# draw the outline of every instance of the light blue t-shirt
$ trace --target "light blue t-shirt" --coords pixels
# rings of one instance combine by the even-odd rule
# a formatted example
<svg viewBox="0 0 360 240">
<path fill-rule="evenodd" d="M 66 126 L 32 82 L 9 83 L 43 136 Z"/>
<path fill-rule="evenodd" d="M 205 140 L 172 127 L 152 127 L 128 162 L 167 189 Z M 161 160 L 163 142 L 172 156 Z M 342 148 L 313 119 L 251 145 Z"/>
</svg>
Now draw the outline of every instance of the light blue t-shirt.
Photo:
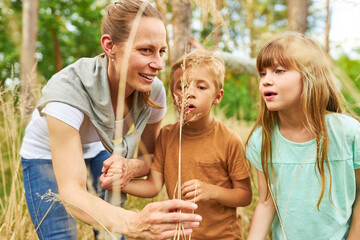
<svg viewBox="0 0 360 240">
<path fill-rule="evenodd" d="M 356 194 L 356 182 L 354 169 L 360 168 L 360 123 L 353 118 L 342 114 L 331 113 L 326 115 L 326 123 L 330 141 L 328 156 L 332 179 L 331 197 L 333 204 L 329 201 L 329 173 L 325 166 L 326 184 L 324 195 L 320 204 L 320 212 L 316 207 L 321 191 L 321 181 L 319 173 L 315 171 L 316 155 L 316 139 L 303 143 L 296 143 L 288 140 L 282 136 L 277 125 L 272 135 L 273 149 L 273 165 L 276 185 L 273 180 L 271 186 L 279 211 L 285 234 L 287 239 L 306 240 L 312 239 L 321 240 L 336 240 L 345 239 L 349 230 L 353 205 Z M 262 128 L 258 127 L 251 136 L 246 152 L 246 156 L 257 169 L 262 171 L 260 154 L 261 150 Z M 278 217 L 276 213 L 273 222 L 273 240 L 284 239 L 282 235 Z"/>
</svg>

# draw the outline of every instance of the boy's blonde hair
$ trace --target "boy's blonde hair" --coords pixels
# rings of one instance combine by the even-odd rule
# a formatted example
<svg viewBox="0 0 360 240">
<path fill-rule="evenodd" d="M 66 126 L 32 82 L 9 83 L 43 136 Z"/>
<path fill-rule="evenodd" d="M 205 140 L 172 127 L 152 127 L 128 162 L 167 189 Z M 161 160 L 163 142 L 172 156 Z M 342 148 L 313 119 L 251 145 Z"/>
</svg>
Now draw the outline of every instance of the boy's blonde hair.
<svg viewBox="0 0 360 240">
<path fill-rule="evenodd" d="M 217 94 L 223 87 L 224 83 L 225 72 L 225 68 L 224 61 L 220 57 L 216 55 L 214 51 L 208 50 L 196 50 L 192 52 L 182 56 L 172 65 L 170 77 L 170 89 L 172 94 L 175 80 L 174 77 L 174 72 L 180 68 L 185 68 L 185 71 L 190 71 L 195 68 L 200 66 L 203 67 L 214 76 L 216 90 Z M 182 64 L 185 63 L 185 66 Z"/>
<path fill-rule="evenodd" d="M 329 173 L 330 181 L 329 191 L 331 191 L 331 173 L 327 157 L 329 141 L 325 119 L 325 113 L 330 112 L 341 113 L 343 110 L 342 103 L 343 97 L 335 83 L 335 78 L 330 68 L 330 64 L 329 60 L 317 42 L 299 33 L 286 33 L 280 35 L 266 44 L 260 51 L 257 58 L 257 70 L 260 74 L 266 68 L 270 68 L 275 67 L 276 63 L 285 68 L 295 70 L 300 73 L 303 86 L 301 97 L 301 105 L 303 115 L 299 115 L 305 127 L 309 129 L 316 137 L 317 151 L 315 169 L 319 172 L 321 180 L 321 190 L 317 205 L 318 209 L 325 190 L 325 170 L 327 169 Z M 272 146 L 271 135 L 278 120 L 278 115 L 276 111 L 269 111 L 263 98 L 260 99 L 260 113 L 256 122 L 255 126 L 250 135 L 250 137 L 257 126 L 262 126 L 261 161 L 265 176 L 268 184 L 270 184 L 269 174 L 273 180 L 274 174 L 272 160 Z M 270 163 L 270 174 L 268 167 Z"/>
</svg>

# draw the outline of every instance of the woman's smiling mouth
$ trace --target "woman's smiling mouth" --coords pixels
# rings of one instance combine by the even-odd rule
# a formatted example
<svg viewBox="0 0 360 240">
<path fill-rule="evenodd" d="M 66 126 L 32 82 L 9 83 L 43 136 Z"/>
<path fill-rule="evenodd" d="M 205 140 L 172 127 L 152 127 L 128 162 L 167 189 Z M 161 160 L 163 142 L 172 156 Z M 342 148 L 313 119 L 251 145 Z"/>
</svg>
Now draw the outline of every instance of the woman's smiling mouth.
<svg viewBox="0 0 360 240">
<path fill-rule="evenodd" d="M 152 82 L 154 79 L 156 75 L 150 75 L 139 73 L 140 76 L 146 79 L 147 82 Z"/>
</svg>

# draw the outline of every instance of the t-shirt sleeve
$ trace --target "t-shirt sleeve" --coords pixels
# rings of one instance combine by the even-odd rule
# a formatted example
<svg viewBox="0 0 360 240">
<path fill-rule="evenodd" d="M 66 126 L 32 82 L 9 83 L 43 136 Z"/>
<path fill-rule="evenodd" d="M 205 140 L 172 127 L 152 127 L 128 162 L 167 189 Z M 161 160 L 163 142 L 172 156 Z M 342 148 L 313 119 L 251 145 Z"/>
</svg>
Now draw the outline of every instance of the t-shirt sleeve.
<svg viewBox="0 0 360 240">
<path fill-rule="evenodd" d="M 166 94 L 165 89 L 163 86 L 157 95 L 153 100 L 158 106 L 162 107 L 161 109 L 151 108 L 151 113 L 147 123 L 150 124 L 156 123 L 163 119 L 164 115 L 165 116 L 167 108 L 166 103 Z"/>
<path fill-rule="evenodd" d="M 248 165 L 246 161 L 244 147 L 242 142 L 238 135 L 235 133 L 233 133 L 229 144 L 228 157 L 228 169 L 229 175 L 232 180 L 241 180 L 247 178 L 250 174 L 250 170 Z"/>
<path fill-rule="evenodd" d="M 261 138 L 262 140 L 261 133 L 261 128 L 257 128 L 252 134 L 249 140 L 246 150 L 246 156 L 247 158 L 255 167 L 257 169 L 260 171 L 264 171 L 263 170 L 261 163 Z"/>
<path fill-rule="evenodd" d="M 151 167 L 151 169 L 161 173 L 163 173 L 164 165 L 164 152 L 165 146 L 163 142 L 167 142 L 163 140 L 164 136 L 164 133 L 163 128 L 160 132 L 158 137 L 156 141 L 155 148 L 154 157 L 154 161 Z"/>
<path fill-rule="evenodd" d="M 79 131 L 80 127 L 82 124 L 84 120 L 84 114 L 80 110 L 65 103 L 59 102 L 48 102 L 44 108 L 43 107 L 42 113 L 44 113 L 58 119 L 63 122 L 69 125 Z"/>
<path fill-rule="evenodd" d="M 360 123 L 358 122 L 357 121 L 355 128 L 355 136 L 353 145 L 354 151 L 354 169 L 359 169 L 360 167 Z"/>
</svg>

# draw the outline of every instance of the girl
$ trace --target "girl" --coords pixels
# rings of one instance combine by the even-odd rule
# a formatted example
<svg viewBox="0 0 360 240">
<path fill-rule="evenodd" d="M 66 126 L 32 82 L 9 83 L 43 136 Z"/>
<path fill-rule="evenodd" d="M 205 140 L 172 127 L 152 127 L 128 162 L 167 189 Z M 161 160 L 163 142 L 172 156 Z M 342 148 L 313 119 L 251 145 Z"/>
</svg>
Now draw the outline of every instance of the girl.
<svg viewBox="0 0 360 240">
<path fill-rule="evenodd" d="M 260 76 L 259 88 L 261 96 L 261 112 L 247 142 L 246 156 L 256 168 L 259 188 L 259 200 L 252 221 L 248 239 L 265 239 L 272 223 L 272 239 L 354 239 L 360 236 L 360 132 L 360 125 L 358 120 L 344 114 L 341 104 L 342 96 L 336 86 L 326 57 L 321 48 L 315 41 L 297 33 L 288 33 L 279 36 L 264 46 L 257 57 L 257 70 Z"/>
<path fill-rule="evenodd" d="M 113 206 L 88 192 L 86 184 L 88 166 L 95 180 L 100 176 L 104 161 L 114 149 L 112 141 L 114 136 L 115 114 L 117 109 L 120 75 L 126 73 L 125 93 L 121 96 L 124 101 L 124 119 L 118 119 L 129 124 L 124 126 L 125 134 L 133 123 L 147 153 L 153 153 L 155 143 L 165 111 L 165 92 L 163 84 L 155 77 L 163 67 L 163 55 L 166 50 L 166 31 L 160 15 L 150 4 L 139 0 L 122 0 L 108 6 L 102 24 L 101 45 L 105 53 L 93 58 L 82 58 L 53 76 L 42 91 L 43 95 L 34 112 L 26 131 L 21 150 L 25 192 L 28 208 L 39 239 L 77 239 L 76 222 L 65 210 L 63 205 L 47 201 L 42 198 L 50 191 L 60 194 L 72 216 L 96 227 L 100 226 L 99 222 L 112 231 L 136 238 L 161 239 L 173 236 L 176 222 L 195 222 L 184 224 L 187 234 L 191 233 L 191 228 L 199 225 L 200 216 L 192 214 L 170 213 L 173 209 L 194 209 L 196 205 L 179 201 L 173 201 L 154 203 L 137 213 Z M 119 145 L 122 151 L 112 155 L 108 160 L 121 159 L 127 167 L 125 179 L 148 174 L 149 168 L 144 161 L 132 158 L 139 139 L 133 134 L 124 135 L 124 140 Z M 143 10 L 134 40 L 129 40 L 130 31 L 139 10 Z M 128 61 L 124 62 L 125 50 L 130 50 Z M 96 183 L 94 189 L 101 189 Z M 160 104 L 160 109 L 152 100 Z M 111 178 L 106 184 L 111 185 Z"/>
</svg>

